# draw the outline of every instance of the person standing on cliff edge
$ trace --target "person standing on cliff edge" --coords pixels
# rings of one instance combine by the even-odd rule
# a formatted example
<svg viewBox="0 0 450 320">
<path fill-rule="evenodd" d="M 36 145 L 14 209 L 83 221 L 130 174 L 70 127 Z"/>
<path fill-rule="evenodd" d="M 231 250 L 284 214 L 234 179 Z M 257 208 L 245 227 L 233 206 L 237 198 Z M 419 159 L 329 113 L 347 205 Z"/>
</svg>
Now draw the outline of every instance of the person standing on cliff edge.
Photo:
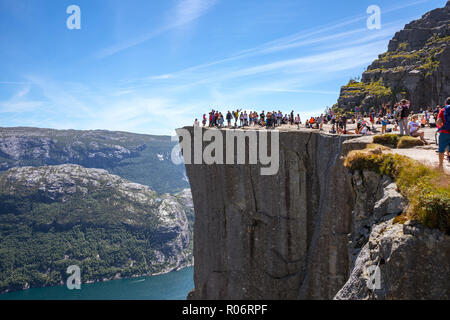
<svg viewBox="0 0 450 320">
<path fill-rule="evenodd" d="M 445 108 L 444 106 L 440 111 L 438 115 L 436 123 L 438 127 L 439 137 L 439 150 L 438 148 L 439 156 L 439 168 L 443 171 L 443 164 L 445 153 L 450 151 L 450 97 L 446 99 Z"/>
</svg>

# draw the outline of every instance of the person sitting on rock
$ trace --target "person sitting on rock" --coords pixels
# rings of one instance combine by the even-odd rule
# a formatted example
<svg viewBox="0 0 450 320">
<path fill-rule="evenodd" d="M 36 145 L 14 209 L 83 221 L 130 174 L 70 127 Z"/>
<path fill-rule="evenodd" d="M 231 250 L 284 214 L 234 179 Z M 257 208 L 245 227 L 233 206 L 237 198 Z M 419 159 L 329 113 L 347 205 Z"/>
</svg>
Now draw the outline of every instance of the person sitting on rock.
<svg viewBox="0 0 450 320">
<path fill-rule="evenodd" d="M 362 129 L 360 133 L 360 134 L 365 135 L 370 135 L 372 134 L 368 125 L 366 124 L 365 124 Z"/>
<path fill-rule="evenodd" d="M 426 144 L 428 144 L 424 137 L 424 132 L 422 132 L 420 131 L 421 125 L 417 122 L 418 118 L 418 116 L 416 115 L 414 115 L 411 120 L 408 124 L 408 130 L 409 134 L 413 137 L 420 137 L 421 140 Z"/>
</svg>

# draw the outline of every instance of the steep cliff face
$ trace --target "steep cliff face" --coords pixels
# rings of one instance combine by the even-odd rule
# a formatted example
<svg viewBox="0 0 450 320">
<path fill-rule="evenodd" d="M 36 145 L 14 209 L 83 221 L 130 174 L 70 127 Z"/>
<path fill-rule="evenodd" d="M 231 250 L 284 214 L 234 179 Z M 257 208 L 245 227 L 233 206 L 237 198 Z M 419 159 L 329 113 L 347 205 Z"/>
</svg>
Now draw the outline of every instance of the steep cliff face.
<svg viewBox="0 0 450 320">
<path fill-rule="evenodd" d="M 450 271 L 445 262 L 450 258 L 448 247 L 449 237 L 438 231 L 432 231 L 419 226 L 414 233 L 408 225 L 394 224 L 393 219 L 405 209 L 407 203 L 391 179 L 370 171 L 352 172 L 343 166 L 343 156 L 352 150 L 364 148 L 369 141 L 305 131 L 281 131 L 279 135 L 279 172 L 272 176 L 260 176 L 260 165 L 186 164 L 191 185 L 196 215 L 194 234 L 195 288 L 188 298 L 193 299 L 358 299 L 445 298 L 449 296 Z M 374 291 L 369 285 L 371 267 L 381 267 L 382 290 Z M 429 281 L 417 290 L 418 281 Z M 219 131 L 225 137 L 225 131 Z"/>
<path fill-rule="evenodd" d="M 414 109 L 430 106 L 434 107 L 438 104 L 442 104 L 450 93 L 450 0 L 444 8 L 439 8 L 429 12 L 420 19 L 407 24 L 404 29 L 398 32 L 390 42 L 387 52 L 383 54 L 368 67 L 367 71 L 363 73 L 361 82 L 352 81 L 347 85 L 342 87 L 338 103 L 339 108 L 353 111 L 355 107 L 359 107 L 364 111 L 387 102 L 397 101 L 402 98 L 408 98 L 411 102 Z"/>
</svg>

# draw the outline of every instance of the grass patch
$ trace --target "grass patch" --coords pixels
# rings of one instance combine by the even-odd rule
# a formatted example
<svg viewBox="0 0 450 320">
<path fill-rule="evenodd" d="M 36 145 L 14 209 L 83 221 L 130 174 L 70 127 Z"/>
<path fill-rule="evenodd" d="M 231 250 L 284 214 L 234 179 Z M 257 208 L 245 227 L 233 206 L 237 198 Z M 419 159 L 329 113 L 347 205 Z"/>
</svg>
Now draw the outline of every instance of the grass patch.
<svg viewBox="0 0 450 320">
<path fill-rule="evenodd" d="M 417 138 L 409 136 L 403 136 L 396 134 L 385 134 L 383 135 L 378 135 L 373 137 L 373 143 L 376 144 L 386 146 L 392 148 L 400 148 L 398 149 L 412 148 L 418 146 L 423 146 L 424 142 Z"/>
<path fill-rule="evenodd" d="M 450 43 L 450 36 L 442 37 L 440 37 L 436 34 L 434 34 L 433 37 L 432 37 L 427 41 L 426 45 L 439 44 L 446 43 Z"/>
<path fill-rule="evenodd" d="M 404 60 L 411 60 L 420 58 L 419 54 L 417 52 L 413 53 L 411 53 L 404 51 L 398 50 L 400 51 L 391 52 L 387 52 L 379 56 L 379 59 L 384 62 L 387 62 L 395 59 Z"/>
<path fill-rule="evenodd" d="M 402 149 L 408 148 L 412 148 L 418 146 L 423 146 L 424 144 L 424 142 L 418 138 L 413 137 L 409 136 L 403 136 L 398 139 L 397 148 Z"/>
<path fill-rule="evenodd" d="M 373 141 L 373 143 L 394 148 L 396 148 L 397 147 L 400 136 L 396 134 L 384 134 L 386 135 L 382 135 L 374 136 Z"/>
<path fill-rule="evenodd" d="M 424 59 L 423 64 L 417 69 L 426 71 L 426 76 L 430 76 L 434 70 L 435 71 L 439 67 L 440 63 L 434 56 L 429 56 Z"/>
<path fill-rule="evenodd" d="M 406 51 L 408 47 L 408 42 L 403 42 L 399 44 L 398 49 L 400 51 Z"/>
<path fill-rule="evenodd" d="M 396 224 L 403 224 L 408 221 L 408 218 L 404 213 L 400 215 L 395 218 L 394 217 L 393 223 Z"/>
<path fill-rule="evenodd" d="M 359 92 L 363 92 L 381 98 L 391 97 L 392 96 L 392 92 L 391 88 L 384 86 L 382 77 L 378 81 L 374 82 L 366 83 L 362 82 L 358 82 L 354 80 L 350 80 L 350 82 L 343 88 Z"/>
<path fill-rule="evenodd" d="M 389 69 L 383 68 L 377 68 L 373 69 L 369 69 L 365 72 L 368 73 L 375 73 L 387 71 Z"/>
<path fill-rule="evenodd" d="M 438 170 L 426 166 L 410 158 L 400 155 L 380 152 L 381 147 L 373 147 L 363 150 L 352 151 L 346 158 L 344 165 L 351 170 L 369 170 L 374 171 L 382 175 L 390 176 L 396 182 L 400 192 L 407 198 L 409 205 L 405 214 L 408 220 L 415 220 L 430 228 L 438 229 L 450 235 L 450 176 Z"/>
</svg>

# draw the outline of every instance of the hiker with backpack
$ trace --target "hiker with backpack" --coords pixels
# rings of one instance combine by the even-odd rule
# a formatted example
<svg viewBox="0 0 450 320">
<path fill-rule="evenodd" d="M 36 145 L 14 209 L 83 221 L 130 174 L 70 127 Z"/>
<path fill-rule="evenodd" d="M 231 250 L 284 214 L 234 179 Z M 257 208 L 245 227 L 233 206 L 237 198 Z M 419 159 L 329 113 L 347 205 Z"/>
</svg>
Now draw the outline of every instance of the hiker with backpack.
<svg viewBox="0 0 450 320">
<path fill-rule="evenodd" d="M 439 146 L 438 150 L 439 154 L 439 167 L 442 171 L 444 170 L 443 165 L 446 150 L 448 153 L 450 150 L 450 97 L 446 99 L 445 106 L 440 111 L 438 115 L 436 123 L 438 128 L 439 136 Z M 447 152 L 448 160 L 450 161 L 450 157 Z"/>
</svg>

